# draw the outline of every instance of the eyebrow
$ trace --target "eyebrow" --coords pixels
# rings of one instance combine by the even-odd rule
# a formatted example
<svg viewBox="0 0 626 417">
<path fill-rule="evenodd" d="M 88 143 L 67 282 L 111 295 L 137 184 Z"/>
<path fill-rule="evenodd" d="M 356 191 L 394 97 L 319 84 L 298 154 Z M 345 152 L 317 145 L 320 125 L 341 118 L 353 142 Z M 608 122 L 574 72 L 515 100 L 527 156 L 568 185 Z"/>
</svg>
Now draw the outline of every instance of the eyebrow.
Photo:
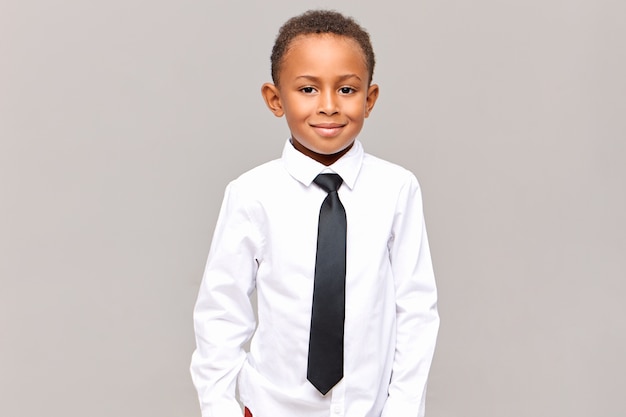
<svg viewBox="0 0 626 417">
<path fill-rule="evenodd" d="M 361 81 L 361 79 L 358 75 L 354 74 L 346 74 L 339 77 L 338 77 L 337 81 L 341 82 L 351 78 L 355 78 Z M 299 79 L 303 78 L 311 81 L 318 82 L 320 81 L 320 78 L 315 76 L 309 75 L 302 75 L 295 78 Z"/>
</svg>

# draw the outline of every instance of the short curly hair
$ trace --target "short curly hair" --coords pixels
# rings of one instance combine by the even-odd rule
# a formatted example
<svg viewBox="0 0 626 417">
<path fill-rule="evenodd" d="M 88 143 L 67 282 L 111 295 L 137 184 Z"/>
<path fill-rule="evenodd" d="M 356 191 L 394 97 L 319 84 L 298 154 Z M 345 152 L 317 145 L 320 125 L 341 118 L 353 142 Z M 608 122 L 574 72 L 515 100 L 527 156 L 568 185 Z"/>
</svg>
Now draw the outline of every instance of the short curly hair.
<svg viewBox="0 0 626 417">
<path fill-rule="evenodd" d="M 375 58 L 373 49 L 368 32 L 363 28 L 353 19 L 335 11 L 329 10 L 310 10 L 302 14 L 291 18 L 281 27 L 278 34 L 273 47 L 271 57 L 271 74 L 273 82 L 278 86 L 279 80 L 279 75 L 283 58 L 288 51 L 291 43 L 296 37 L 309 34 L 323 34 L 328 33 L 347 37 L 355 40 L 362 49 L 368 71 L 369 79 L 369 83 L 371 83 L 373 75 L 375 63 Z"/>
</svg>

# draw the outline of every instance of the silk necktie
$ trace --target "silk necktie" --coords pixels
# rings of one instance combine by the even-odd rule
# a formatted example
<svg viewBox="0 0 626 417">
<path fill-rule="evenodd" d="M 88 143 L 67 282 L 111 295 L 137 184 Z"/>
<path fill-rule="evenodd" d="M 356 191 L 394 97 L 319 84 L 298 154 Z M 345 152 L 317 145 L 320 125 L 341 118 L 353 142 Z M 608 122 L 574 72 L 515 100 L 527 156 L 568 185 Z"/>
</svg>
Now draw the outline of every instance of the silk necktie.
<svg viewBox="0 0 626 417">
<path fill-rule="evenodd" d="M 313 181 L 329 194 L 322 203 L 319 216 L 317 250 L 314 279 L 314 285 L 308 362 L 307 379 L 324 395 L 343 378 L 345 299 L 346 249 L 346 214 L 337 192 L 343 180 L 338 174 L 320 174 Z"/>
</svg>

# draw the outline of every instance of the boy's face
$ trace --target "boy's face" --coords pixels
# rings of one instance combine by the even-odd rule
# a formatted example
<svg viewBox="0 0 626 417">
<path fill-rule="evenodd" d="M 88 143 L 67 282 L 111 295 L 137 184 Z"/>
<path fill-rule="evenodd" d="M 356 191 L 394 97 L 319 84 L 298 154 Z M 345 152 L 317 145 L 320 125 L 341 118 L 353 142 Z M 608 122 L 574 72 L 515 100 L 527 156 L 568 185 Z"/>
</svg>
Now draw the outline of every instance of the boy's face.
<svg viewBox="0 0 626 417">
<path fill-rule="evenodd" d="M 362 128 L 365 118 L 369 116 L 378 96 L 378 85 L 369 85 L 368 72 L 363 52 L 357 42 L 350 38 L 329 34 L 312 34 L 299 37 L 293 40 L 281 63 L 278 86 L 266 83 L 261 90 L 269 109 L 278 117 L 285 115 L 296 149 L 326 165 L 333 163 L 349 149 Z"/>
</svg>

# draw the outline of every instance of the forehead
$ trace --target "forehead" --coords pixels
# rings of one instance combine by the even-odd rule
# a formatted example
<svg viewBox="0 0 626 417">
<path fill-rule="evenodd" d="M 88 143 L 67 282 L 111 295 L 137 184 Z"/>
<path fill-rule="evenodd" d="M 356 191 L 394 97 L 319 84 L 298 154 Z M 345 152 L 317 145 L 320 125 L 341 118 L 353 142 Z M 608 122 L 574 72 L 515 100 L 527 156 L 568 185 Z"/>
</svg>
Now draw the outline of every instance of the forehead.
<svg viewBox="0 0 626 417">
<path fill-rule="evenodd" d="M 289 44 L 281 64 L 281 71 L 287 71 L 294 66 L 316 66 L 323 62 L 330 63 L 334 63 L 338 65 L 349 65 L 351 64 L 360 66 L 362 70 L 367 71 L 367 63 L 364 51 L 356 40 L 350 37 L 328 33 L 320 34 L 306 34 L 295 37 Z"/>
</svg>

